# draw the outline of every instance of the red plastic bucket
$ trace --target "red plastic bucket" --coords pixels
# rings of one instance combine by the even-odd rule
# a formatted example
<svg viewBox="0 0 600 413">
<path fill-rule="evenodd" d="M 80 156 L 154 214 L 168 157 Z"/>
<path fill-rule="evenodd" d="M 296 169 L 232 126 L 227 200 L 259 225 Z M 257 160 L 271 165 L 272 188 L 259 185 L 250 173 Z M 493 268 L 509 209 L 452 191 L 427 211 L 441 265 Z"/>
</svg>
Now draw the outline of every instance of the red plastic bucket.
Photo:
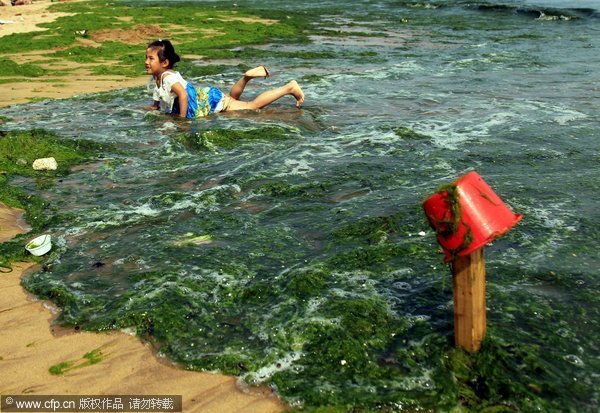
<svg viewBox="0 0 600 413">
<path fill-rule="evenodd" d="M 475 171 L 468 173 L 447 187 L 441 189 L 426 200 L 423 205 L 424 210 L 430 224 L 437 234 L 437 238 L 445 253 L 445 262 L 451 261 L 455 256 L 465 256 L 478 249 L 505 233 L 521 219 L 523 215 L 513 213 Z"/>
</svg>

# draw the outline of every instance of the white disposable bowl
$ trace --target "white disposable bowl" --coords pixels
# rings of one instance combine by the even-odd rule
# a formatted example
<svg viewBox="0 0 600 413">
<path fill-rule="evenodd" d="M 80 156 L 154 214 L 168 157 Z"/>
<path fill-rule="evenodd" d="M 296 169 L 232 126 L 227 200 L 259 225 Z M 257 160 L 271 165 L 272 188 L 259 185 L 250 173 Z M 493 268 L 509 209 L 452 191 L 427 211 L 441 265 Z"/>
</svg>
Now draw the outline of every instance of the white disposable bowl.
<svg viewBox="0 0 600 413">
<path fill-rule="evenodd" d="M 50 250 L 52 245 L 51 242 L 51 236 L 47 234 L 38 237 L 34 239 L 27 243 L 25 247 L 27 251 L 29 251 L 32 255 L 39 256 L 46 254 Z"/>
</svg>

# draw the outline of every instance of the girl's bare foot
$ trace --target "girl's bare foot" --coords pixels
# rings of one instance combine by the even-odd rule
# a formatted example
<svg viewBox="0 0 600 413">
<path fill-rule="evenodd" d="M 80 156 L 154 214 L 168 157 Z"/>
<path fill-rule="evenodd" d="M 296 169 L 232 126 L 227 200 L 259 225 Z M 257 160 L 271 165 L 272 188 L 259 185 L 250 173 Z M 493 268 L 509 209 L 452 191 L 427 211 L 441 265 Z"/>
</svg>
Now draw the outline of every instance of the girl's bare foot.
<svg viewBox="0 0 600 413">
<path fill-rule="evenodd" d="M 265 66 L 259 66 L 257 67 L 249 70 L 245 72 L 244 76 L 247 77 L 252 78 L 261 77 L 268 78 L 270 74 L 268 70 Z"/>
<path fill-rule="evenodd" d="M 289 84 L 291 88 L 291 93 L 296 99 L 296 107 L 300 107 L 304 102 L 304 94 L 298 83 L 294 80 L 289 83 Z"/>
</svg>

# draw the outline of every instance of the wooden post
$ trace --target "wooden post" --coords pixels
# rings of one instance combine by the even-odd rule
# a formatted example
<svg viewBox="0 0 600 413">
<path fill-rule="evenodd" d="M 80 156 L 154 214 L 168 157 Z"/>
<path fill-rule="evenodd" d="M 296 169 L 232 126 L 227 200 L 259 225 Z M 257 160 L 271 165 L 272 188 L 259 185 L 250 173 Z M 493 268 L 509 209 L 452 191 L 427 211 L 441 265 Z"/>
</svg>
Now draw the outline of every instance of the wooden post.
<svg viewBox="0 0 600 413">
<path fill-rule="evenodd" d="M 474 353 L 479 350 L 486 331 L 485 277 L 485 269 L 484 248 L 480 248 L 469 255 L 462 257 L 456 257 L 451 266 L 453 277 L 454 316 L 455 332 L 455 345 Z"/>
</svg>

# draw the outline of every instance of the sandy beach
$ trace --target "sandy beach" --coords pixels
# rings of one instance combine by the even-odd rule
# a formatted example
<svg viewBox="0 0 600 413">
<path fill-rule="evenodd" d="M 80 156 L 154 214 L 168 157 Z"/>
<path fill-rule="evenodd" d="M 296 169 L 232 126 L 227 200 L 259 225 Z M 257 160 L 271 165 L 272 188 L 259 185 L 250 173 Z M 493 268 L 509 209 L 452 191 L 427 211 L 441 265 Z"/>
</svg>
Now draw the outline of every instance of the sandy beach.
<svg viewBox="0 0 600 413">
<path fill-rule="evenodd" d="M 54 99 L 69 98 L 74 96 L 111 90 L 145 85 L 148 77 L 142 76 L 134 78 L 123 76 L 101 76 L 91 74 L 90 65 L 79 65 L 73 62 L 63 61 L 56 61 L 51 64 L 54 69 L 67 69 L 73 74 L 68 76 L 47 76 L 36 78 L 14 78 L 3 84 L 0 90 L 0 107 L 29 102 L 33 100 L 50 98 Z M 17 6 L 10 6 L 10 2 L 6 0 L 7 6 L 0 7 L 0 34 L 0 40 L 5 36 L 15 33 L 23 33 L 48 31 L 49 30 L 38 25 L 50 22 L 68 14 L 48 11 L 48 7 L 53 4 L 53 0 L 35 0 L 32 4 Z M 8 58 L 20 64 L 27 63 L 33 63 L 41 67 L 49 67 L 44 61 L 43 53 L 34 52 L 15 55 L 4 55 L 3 58 Z M 62 0 L 66 1 L 78 1 L 76 0 Z"/>
<path fill-rule="evenodd" d="M 20 282 L 24 273 L 35 269 L 32 263 L 13 263 L 12 272 L 0 273 L 0 328 L 3 332 L 0 339 L 0 395 L 17 394 L 74 395 L 84 394 L 182 395 L 184 412 L 248 412 L 265 413 L 282 411 L 285 407 L 269 389 L 242 389 L 233 377 L 215 374 L 186 371 L 173 365 L 167 360 L 159 359 L 150 347 L 138 338 L 121 332 L 101 333 L 79 332 L 64 329 L 52 323 L 59 311 L 52 303 L 35 299 L 21 287 Z M 78 95 L 146 84 L 146 78 L 121 78 L 113 76 L 93 76 L 83 69 L 66 78 L 17 79 L 13 82 L 4 83 L 0 92 L 0 107 L 27 102 L 37 98 L 66 98 Z M 54 20 L 62 14 L 48 12 L 47 8 L 53 3 L 49 0 L 39 0 L 30 5 L 0 7 L 0 38 L 9 34 L 46 30 L 36 25 Z M 18 234 L 28 232 L 29 228 L 22 216 L 24 211 L 8 207 L 0 202 L 0 243 L 9 240 Z M 59 376 L 51 374 L 49 368 L 68 361 L 72 367 Z M 101 362 L 88 365 L 84 356 L 93 351 L 101 355 Z M 21 55 L 20 62 L 27 58 Z"/>
<path fill-rule="evenodd" d="M 0 19 L 5 23 L 0 25 L 0 37 L 14 33 L 28 33 L 38 31 L 48 30 L 39 26 L 39 24 L 45 23 L 53 21 L 57 18 L 67 14 L 61 13 L 52 13 L 47 10 L 52 3 L 50 0 L 39 0 L 29 4 L 14 6 L 10 6 L 10 1 L 6 0 L 2 2 L 6 5 L 0 9 Z"/>
</svg>

